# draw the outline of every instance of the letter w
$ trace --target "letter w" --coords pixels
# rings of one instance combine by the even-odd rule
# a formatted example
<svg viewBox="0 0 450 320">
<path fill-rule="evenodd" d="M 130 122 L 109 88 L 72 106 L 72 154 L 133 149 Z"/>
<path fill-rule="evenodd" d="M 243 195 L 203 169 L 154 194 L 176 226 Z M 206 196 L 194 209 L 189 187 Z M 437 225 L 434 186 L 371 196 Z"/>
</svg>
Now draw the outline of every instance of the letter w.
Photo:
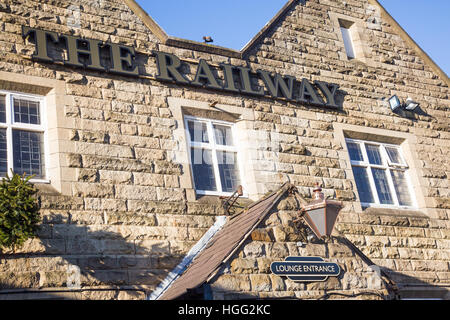
<svg viewBox="0 0 450 320">
<path fill-rule="evenodd" d="M 293 86 L 295 78 L 291 76 L 286 76 L 283 78 L 280 74 L 276 73 L 273 79 L 268 71 L 261 70 L 257 70 L 265 84 L 270 94 L 275 98 L 279 97 L 278 94 L 280 90 L 284 97 L 288 99 L 292 99 L 293 95 Z M 289 83 L 286 83 L 286 79 L 287 81 Z"/>
</svg>

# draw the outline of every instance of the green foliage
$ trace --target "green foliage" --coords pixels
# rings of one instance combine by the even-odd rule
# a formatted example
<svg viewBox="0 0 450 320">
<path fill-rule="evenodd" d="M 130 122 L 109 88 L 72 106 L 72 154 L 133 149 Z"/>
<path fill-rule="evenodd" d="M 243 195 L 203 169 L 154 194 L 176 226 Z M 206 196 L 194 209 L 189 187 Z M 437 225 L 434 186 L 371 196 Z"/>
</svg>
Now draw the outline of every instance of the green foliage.
<svg viewBox="0 0 450 320">
<path fill-rule="evenodd" d="M 38 201 L 35 195 L 37 191 L 33 184 L 29 182 L 32 176 L 20 176 L 19 174 L 13 173 L 12 177 L 7 177 L 3 179 L 0 185 L 0 249 L 3 247 L 14 249 L 23 245 L 26 240 L 35 236 L 40 220 Z"/>
</svg>

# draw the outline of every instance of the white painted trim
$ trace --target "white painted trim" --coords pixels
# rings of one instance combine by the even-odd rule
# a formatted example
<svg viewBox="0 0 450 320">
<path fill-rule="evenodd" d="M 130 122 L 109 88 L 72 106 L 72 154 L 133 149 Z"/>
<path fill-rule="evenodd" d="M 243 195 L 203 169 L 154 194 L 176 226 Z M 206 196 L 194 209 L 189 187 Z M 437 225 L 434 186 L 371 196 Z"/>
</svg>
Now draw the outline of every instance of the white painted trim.
<svg viewBox="0 0 450 320">
<path fill-rule="evenodd" d="M 169 288 L 176 279 L 178 279 L 191 263 L 198 255 L 208 244 L 214 236 L 220 231 L 227 221 L 227 216 L 217 216 L 216 221 L 214 224 L 203 236 L 190 250 L 185 257 L 168 275 L 158 286 L 147 298 L 147 300 L 158 300 Z"/>
<path fill-rule="evenodd" d="M 40 151 L 43 153 L 44 178 L 31 179 L 30 182 L 35 183 L 51 183 L 48 179 L 49 175 L 48 166 L 49 168 L 48 126 L 47 128 L 47 107 L 45 97 L 43 96 L 32 94 L 26 94 L 14 91 L 0 90 L 0 94 L 5 96 L 5 103 L 6 123 L 1 123 L 0 127 L 7 129 L 7 175 L 9 175 L 14 166 L 13 149 L 13 141 L 12 132 L 14 129 L 19 130 L 42 133 L 43 145 L 44 150 Z M 27 100 L 37 102 L 39 103 L 39 110 L 40 124 L 38 125 L 14 122 L 14 105 L 13 100 L 14 98 Z"/>
<path fill-rule="evenodd" d="M 372 193 L 375 203 L 367 203 L 361 202 L 362 207 L 372 207 L 389 208 L 415 210 L 418 208 L 414 193 L 411 187 L 411 182 L 409 178 L 408 167 L 404 157 L 400 146 L 392 144 L 376 142 L 373 142 L 369 140 L 364 140 L 345 138 L 346 143 L 349 142 L 358 144 L 363 156 L 363 161 L 350 160 L 351 166 L 357 166 L 366 168 Z M 376 168 L 385 170 L 388 184 L 394 204 L 381 204 L 379 198 L 378 191 L 376 187 L 372 171 L 371 168 Z M 400 205 L 391 174 L 391 170 L 404 171 L 407 182 L 408 191 L 413 205 L 409 206 Z M 380 147 L 380 153 L 382 164 L 378 165 L 371 164 L 369 161 L 367 151 L 366 144 L 375 145 Z M 385 148 L 386 146 L 396 148 L 403 164 L 391 163 L 389 157 Z"/>
<path fill-rule="evenodd" d="M 211 150 L 211 153 L 217 191 L 195 189 L 195 178 L 192 170 L 192 182 L 197 194 L 204 195 L 230 196 L 234 193 L 231 192 L 226 192 L 222 190 L 222 183 L 218 164 L 217 151 L 231 152 L 236 154 L 238 171 L 239 175 L 240 183 L 245 191 L 247 189 L 244 178 L 241 159 L 239 156 L 239 149 L 236 143 L 236 136 L 235 123 L 205 118 L 190 116 L 184 116 L 184 123 L 186 130 L 186 139 L 188 146 L 188 150 L 190 166 L 192 167 L 191 158 L 191 148 L 206 149 Z M 208 137 L 209 143 L 197 142 L 191 140 L 189 134 L 188 123 L 190 121 L 205 123 L 207 127 Z M 217 144 L 215 134 L 213 128 L 215 124 L 226 126 L 231 128 L 233 145 L 231 146 Z"/>
</svg>

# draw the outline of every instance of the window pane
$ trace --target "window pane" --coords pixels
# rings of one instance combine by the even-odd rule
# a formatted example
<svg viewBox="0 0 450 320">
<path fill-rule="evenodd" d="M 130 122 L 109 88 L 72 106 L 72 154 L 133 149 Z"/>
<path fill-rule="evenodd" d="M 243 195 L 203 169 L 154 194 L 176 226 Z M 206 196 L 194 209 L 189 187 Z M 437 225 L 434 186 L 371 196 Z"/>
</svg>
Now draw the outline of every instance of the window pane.
<svg viewBox="0 0 450 320">
<path fill-rule="evenodd" d="M 341 26 L 341 30 L 345 48 L 348 58 L 351 59 L 355 58 L 355 52 L 354 54 L 353 44 L 350 32 L 350 30 L 346 28 L 342 27 Z"/>
<path fill-rule="evenodd" d="M 396 170 L 392 170 L 391 173 L 396 193 L 397 193 L 397 197 L 400 205 L 411 206 L 412 204 L 411 198 L 410 195 L 408 188 L 405 172 Z"/>
<path fill-rule="evenodd" d="M 378 194 L 379 200 L 381 204 L 393 204 L 393 200 L 390 191 L 385 170 L 372 168 L 372 172 Z"/>
<path fill-rule="evenodd" d="M 348 142 L 347 144 L 350 157 L 351 160 L 358 161 L 364 161 L 360 146 L 359 144 L 351 142 Z"/>
<path fill-rule="evenodd" d="M 209 142 L 208 132 L 207 129 L 207 125 L 204 123 L 196 121 L 188 121 L 188 128 L 190 136 L 191 141 L 196 142 L 210 143 Z"/>
<path fill-rule="evenodd" d="M 227 152 L 217 151 L 218 162 L 219 166 L 219 170 L 221 179 L 222 189 L 223 192 L 235 192 L 240 183 L 238 165 L 237 160 L 237 154 L 233 152 Z"/>
<path fill-rule="evenodd" d="M 373 203 L 375 202 L 373 196 L 366 168 L 354 166 L 352 168 L 356 183 L 359 196 L 361 202 L 368 203 Z"/>
<path fill-rule="evenodd" d="M 0 122 L 2 123 L 6 123 L 6 96 L 4 95 L 0 95 Z"/>
<path fill-rule="evenodd" d="M 233 144 L 233 140 L 231 127 L 227 126 L 219 125 L 214 125 L 214 129 L 215 139 L 216 143 L 220 145 L 232 146 Z"/>
<path fill-rule="evenodd" d="M 198 148 L 191 148 L 191 160 L 195 185 L 196 190 L 215 191 L 217 190 L 214 171 L 212 160 L 212 151 Z"/>
<path fill-rule="evenodd" d="M 0 129 L 0 176 L 5 177 L 8 171 L 7 162 L 7 146 L 6 133 L 6 129 Z"/>
<path fill-rule="evenodd" d="M 379 146 L 375 145 L 366 144 L 366 148 L 369 161 L 369 163 L 378 165 L 382 165 L 383 163 L 381 157 L 380 150 Z"/>
<path fill-rule="evenodd" d="M 40 117 L 39 102 L 26 100 L 22 99 L 14 99 L 14 122 L 40 125 Z"/>
<path fill-rule="evenodd" d="M 385 147 L 387 153 L 391 162 L 394 163 L 401 164 L 402 162 L 399 151 L 397 148 L 393 147 Z"/>
<path fill-rule="evenodd" d="M 44 167 L 43 140 L 43 134 L 41 133 L 31 132 L 19 130 L 13 130 L 13 143 L 14 171 L 19 174 L 35 175 L 35 178 L 43 178 L 45 169 Z"/>
</svg>

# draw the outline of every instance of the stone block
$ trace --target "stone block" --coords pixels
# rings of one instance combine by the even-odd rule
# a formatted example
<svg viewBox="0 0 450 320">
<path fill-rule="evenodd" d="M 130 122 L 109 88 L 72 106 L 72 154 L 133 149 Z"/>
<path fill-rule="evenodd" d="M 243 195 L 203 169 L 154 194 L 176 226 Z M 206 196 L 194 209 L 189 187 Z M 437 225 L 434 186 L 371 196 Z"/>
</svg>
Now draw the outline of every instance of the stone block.
<svg viewBox="0 0 450 320">
<path fill-rule="evenodd" d="M 155 187 L 149 186 L 124 185 L 116 185 L 116 199 L 137 200 L 143 200 L 148 201 L 157 200 L 157 192 Z"/>
<path fill-rule="evenodd" d="M 101 240 L 91 239 L 68 239 L 67 242 L 67 252 L 71 253 L 72 254 L 100 254 L 104 252 L 104 248 L 103 244 Z"/>
<path fill-rule="evenodd" d="M 231 263 L 231 271 L 236 274 L 248 274 L 257 273 L 257 260 L 255 259 L 249 259 L 235 258 Z"/>
<path fill-rule="evenodd" d="M 251 274 L 253 275 L 250 275 L 251 286 L 251 290 L 257 292 L 264 292 L 271 291 L 272 289 L 272 285 L 270 277 L 267 275 L 255 274 Z"/>
<path fill-rule="evenodd" d="M 271 282 L 272 291 L 284 291 L 286 290 L 286 286 L 284 281 L 282 277 L 271 274 L 272 275 L 269 275 Z"/>
<path fill-rule="evenodd" d="M 336 258 L 349 257 L 354 256 L 354 254 L 350 248 L 346 245 L 337 243 L 329 243 L 328 245 L 328 249 L 329 257 L 332 258 Z"/>
<path fill-rule="evenodd" d="M 131 183 L 132 179 L 132 172 L 120 171 L 99 170 L 99 178 L 101 183 L 108 184 L 127 184 Z"/>
<path fill-rule="evenodd" d="M 120 255 L 118 256 L 117 257 L 117 263 L 119 268 L 128 269 L 126 270 L 133 269 L 148 269 L 152 268 L 155 263 L 154 262 L 152 258 L 146 255 Z"/>
<path fill-rule="evenodd" d="M 136 254 L 155 254 L 168 255 L 170 252 L 170 245 L 169 241 L 151 240 L 142 240 L 140 241 L 136 241 Z"/>
<path fill-rule="evenodd" d="M 396 236 L 407 237 L 423 237 L 425 236 L 425 232 L 423 228 L 409 227 L 396 227 L 395 230 L 395 234 Z"/>
<path fill-rule="evenodd" d="M 102 184 L 94 183 L 83 183 L 79 182 L 72 184 L 73 194 L 76 197 L 82 197 L 103 198 L 107 197 L 114 198 L 114 187 L 111 185 Z"/>
<path fill-rule="evenodd" d="M 264 245 L 267 257 L 282 259 L 286 258 L 289 254 L 289 252 L 286 245 L 282 243 L 275 242 L 273 243 L 269 243 Z"/>
<path fill-rule="evenodd" d="M 389 237 L 385 236 L 367 236 L 366 239 L 366 245 L 368 246 L 385 247 L 390 245 Z"/>
<path fill-rule="evenodd" d="M 268 242 L 273 241 L 267 229 L 263 229 L 259 228 L 260 229 L 255 229 L 251 234 L 251 239 L 254 241 L 264 241 Z"/>
<path fill-rule="evenodd" d="M 260 257 L 265 256 L 266 253 L 265 246 L 260 242 L 253 241 L 244 245 L 243 250 L 245 257 L 257 258 Z"/>
<path fill-rule="evenodd" d="M 273 261 L 276 261 L 273 259 L 263 257 L 259 258 L 257 258 L 256 261 L 257 261 L 258 273 L 270 273 L 270 266 Z"/>
<path fill-rule="evenodd" d="M 160 201 L 174 202 L 183 201 L 187 198 L 186 197 L 184 189 L 178 188 L 167 189 L 167 188 L 158 187 L 156 188 L 157 196 L 157 200 Z"/>
<path fill-rule="evenodd" d="M 39 281 L 40 277 L 39 272 L 0 272 L 0 289 L 3 290 L 7 289 L 28 288 L 35 288 L 39 287 Z"/>
<path fill-rule="evenodd" d="M 250 279 L 248 275 L 229 275 L 226 274 L 219 276 L 215 282 L 210 285 L 213 291 L 237 292 L 242 291 L 250 291 L 251 286 L 250 285 Z"/>
</svg>

